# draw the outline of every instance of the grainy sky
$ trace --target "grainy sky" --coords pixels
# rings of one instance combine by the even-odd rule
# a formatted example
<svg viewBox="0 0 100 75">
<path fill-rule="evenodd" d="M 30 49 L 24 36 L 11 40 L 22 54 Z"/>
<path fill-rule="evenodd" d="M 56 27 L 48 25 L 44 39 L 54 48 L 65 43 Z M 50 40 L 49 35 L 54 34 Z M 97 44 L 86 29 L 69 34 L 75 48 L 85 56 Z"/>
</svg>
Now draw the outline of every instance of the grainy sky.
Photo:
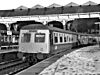
<svg viewBox="0 0 100 75">
<path fill-rule="evenodd" d="M 88 0 L 1 0 L 0 3 L 0 10 L 6 10 L 11 9 L 15 9 L 20 6 L 22 5 L 27 7 L 30 8 L 36 5 L 37 4 L 39 4 L 45 7 L 46 7 L 54 3 L 58 4 L 63 6 L 71 2 L 74 2 L 80 5 L 83 5 L 81 4 L 88 2 L 86 1 L 90 1 Z M 98 4 L 100 4 L 100 0 L 91 0 L 92 1 Z"/>
</svg>

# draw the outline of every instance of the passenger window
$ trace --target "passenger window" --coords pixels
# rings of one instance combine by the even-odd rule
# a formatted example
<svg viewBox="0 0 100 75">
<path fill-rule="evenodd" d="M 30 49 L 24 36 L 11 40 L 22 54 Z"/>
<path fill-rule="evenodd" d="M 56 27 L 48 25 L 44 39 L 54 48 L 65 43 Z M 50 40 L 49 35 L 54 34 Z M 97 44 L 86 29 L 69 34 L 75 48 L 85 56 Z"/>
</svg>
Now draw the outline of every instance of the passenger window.
<svg viewBox="0 0 100 75">
<path fill-rule="evenodd" d="M 58 43 L 58 33 L 54 33 L 54 43 Z"/>
<path fill-rule="evenodd" d="M 31 36 L 31 34 L 29 33 L 23 33 L 23 35 L 21 39 L 21 42 L 25 43 L 26 42 L 30 42 Z"/>
<path fill-rule="evenodd" d="M 63 42 L 63 38 L 61 36 L 60 38 L 60 42 Z"/>
<path fill-rule="evenodd" d="M 73 43 L 74 39 L 73 36 L 72 36 L 71 40 Z"/>
<path fill-rule="evenodd" d="M 69 37 L 68 36 L 66 37 L 67 41 L 69 41 Z"/>
<path fill-rule="evenodd" d="M 69 43 L 70 41 L 70 36 L 69 38 Z"/>
<path fill-rule="evenodd" d="M 45 34 L 43 33 L 36 33 L 35 36 L 35 41 L 36 43 L 40 43 L 43 42 L 41 43 L 45 42 Z"/>
<path fill-rule="evenodd" d="M 55 41 L 53 42 L 58 43 L 58 37 L 54 37 Z"/>
<path fill-rule="evenodd" d="M 64 34 L 64 42 L 67 42 L 66 36 Z"/>
<path fill-rule="evenodd" d="M 60 40 L 60 42 L 63 42 L 63 34 L 59 34 Z"/>
</svg>

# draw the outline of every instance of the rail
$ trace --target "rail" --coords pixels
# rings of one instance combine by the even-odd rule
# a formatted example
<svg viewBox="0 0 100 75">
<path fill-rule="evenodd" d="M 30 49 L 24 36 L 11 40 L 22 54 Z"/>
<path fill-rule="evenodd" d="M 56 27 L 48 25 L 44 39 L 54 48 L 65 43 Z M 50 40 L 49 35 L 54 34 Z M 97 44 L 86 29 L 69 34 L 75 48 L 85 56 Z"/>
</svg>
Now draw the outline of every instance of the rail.
<svg viewBox="0 0 100 75">
<path fill-rule="evenodd" d="M 1 75 L 6 74 L 12 75 L 10 74 L 14 75 L 12 74 L 27 67 L 29 67 L 29 64 L 27 62 L 20 60 L 16 60 L 14 61 L 0 65 L 0 75 L 3 74 Z"/>
</svg>

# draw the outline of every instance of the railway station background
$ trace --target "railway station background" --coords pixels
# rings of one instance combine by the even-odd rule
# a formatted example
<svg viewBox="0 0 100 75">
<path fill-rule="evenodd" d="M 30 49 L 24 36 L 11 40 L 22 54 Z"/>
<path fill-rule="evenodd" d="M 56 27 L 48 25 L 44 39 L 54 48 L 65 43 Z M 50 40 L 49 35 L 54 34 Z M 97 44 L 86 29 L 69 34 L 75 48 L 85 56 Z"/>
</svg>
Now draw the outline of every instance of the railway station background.
<svg viewBox="0 0 100 75">
<path fill-rule="evenodd" d="M 73 2 L 70 3 L 64 6 L 59 5 L 54 3 L 47 7 L 44 7 L 40 5 L 37 5 L 31 8 L 28 8 L 24 6 L 19 6 L 18 8 L 9 10 L 0 10 L 0 23 L 4 23 L 7 27 L 7 30 L 15 30 L 19 31 L 22 26 L 27 24 L 34 23 L 42 23 L 46 25 L 52 25 L 52 23 L 54 27 L 58 27 L 59 29 L 59 27 L 63 29 L 67 29 L 77 32 L 83 32 L 87 33 L 85 32 L 92 33 L 98 33 L 99 31 L 99 25 L 97 24 L 95 24 L 95 22 L 99 22 L 100 21 L 99 16 L 100 18 L 100 4 L 96 4 L 95 2 L 89 1 L 83 4 L 84 5 L 79 5 Z M 84 29 L 82 28 L 83 26 L 84 28 Z M 24 19 L 25 18 L 27 19 Z M 80 31 L 81 30 L 83 31 Z"/>
<path fill-rule="evenodd" d="M 56 27 L 67 30 L 76 32 L 87 33 L 93 33 L 98 34 L 99 32 L 99 24 L 95 24 L 98 22 L 100 22 L 100 4 L 97 4 L 93 2 L 90 1 L 83 4 L 84 5 L 79 5 L 75 3 L 72 2 L 64 6 L 61 6 L 57 4 L 53 4 L 47 7 L 44 7 L 40 5 L 37 5 L 32 8 L 28 8 L 24 6 L 21 6 L 16 9 L 6 10 L 0 10 L 0 31 L 2 36 L 3 34 L 3 39 L 0 40 L 2 41 L 0 45 L 1 46 L 2 46 L 1 50 L 2 48 L 3 50 L 3 46 L 5 47 L 6 45 L 6 49 L 18 49 L 19 45 L 19 33 L 21 28 L 26 25 L 31 24 L 41 24 L 41 23 L 45 25 Z M 24 55 L 19 54 L 21 53 L 17 54 L 17 53 L 12 51 L 11 53 L 2 54 L 1 58 L 0 59 L 1 62 L 5 60 L 5 61 L 8 60 L 16 59 L 18 55 L 19 59 L 20 58 Z M 60 47 L 63 45 L 59 46 Z M 11 58 L 8 58 L 9 57 Z"/>
</svg>

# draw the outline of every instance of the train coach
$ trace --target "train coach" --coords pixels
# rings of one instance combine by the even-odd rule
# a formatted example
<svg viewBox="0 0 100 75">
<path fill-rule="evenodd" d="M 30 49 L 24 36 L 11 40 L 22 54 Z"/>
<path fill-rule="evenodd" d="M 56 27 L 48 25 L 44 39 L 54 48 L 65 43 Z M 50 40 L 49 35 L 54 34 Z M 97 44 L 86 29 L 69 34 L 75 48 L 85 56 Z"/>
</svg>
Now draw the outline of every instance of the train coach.
<svg viewBox="0 0 100 75">
<path fill-rule="evenodd" d="M 93 45 L 97 44 L 99 40 L 98 40 L 100 37 L 100 35 L 91 34 L 81 33 L 77 33 L 78 35 L 78 45 L 80 46 L 84 46 Z"/>
<path fill-rule="evenodd" d="M 31 62 L 43 59 L 49 56 L 49 55 L 56 54 L 65 50 L 69 50 L 73 47 L 74 47 L 78 45 L 80 40 L 78 39 L 79 35 L 83 35 L 81 34 L 79 34 L 75 32 L 69 31 L 54 27 L 44 25 L 40 24 L 32 24 L 25 26 L 21 28 L 20 32 L 19 45 L 19 52 L 22 52 L 18 54 L 19 58 L 24 57 L 29 59 L 29 61 L 33 61 Z M 89 35 L 84 35 L 85 37 Z"/>
<path fill-rule="evenodd" d="M 34 56 L 38 59 L 43 59 L 47 56 L 49 55 L 58 53 L 67 49 L 71 49 L 73 46 L 77 45 L 77 34 L 74 32 L 66 31 L 58 28 L 47 26 L 40 24 L 33 24 L 26 26 L 22 27 L 22 29 L 20 31 L 19 47 L 19 51 L 24 53 L 24 55 L 25 55 L 29 56 L 28 55 L 33 58 Z"/>
</svg>

